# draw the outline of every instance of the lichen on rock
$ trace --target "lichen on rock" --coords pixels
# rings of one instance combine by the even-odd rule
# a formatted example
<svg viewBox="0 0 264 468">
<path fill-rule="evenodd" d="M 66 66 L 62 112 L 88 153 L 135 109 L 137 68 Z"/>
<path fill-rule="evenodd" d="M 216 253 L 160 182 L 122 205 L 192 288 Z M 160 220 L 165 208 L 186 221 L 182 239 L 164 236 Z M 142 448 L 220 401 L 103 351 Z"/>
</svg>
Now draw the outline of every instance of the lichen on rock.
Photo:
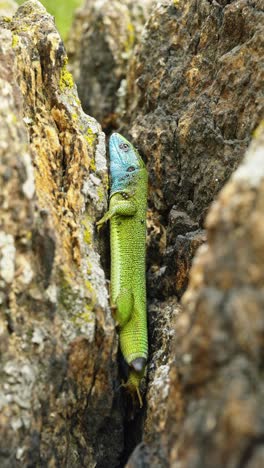
<svg viewBox="0 0 264 468">
<path fill-rule="evenodd" d="M 53 19 L 38 0 L 24 2 L 10 21 L 1 21 L 0 71 L 1 111 L 1 193 L 0 276 L 1 298 L 1 365 L 3 370 L 0 397 L 1 404 L 0 427 L 2 445 L 0 466 L 22 466 L 65 465 L 71 462 L 75 466 L 92 466 L 106 458 L 115 462 L 122 448 L 122 416 L 112 409 L 117 396 L 114 390 L 117 374 L 117 343 L 114 325 L 108 305 L 108 294 L 104 272 L 101 265 L 94 224 L 106 206 L 107 177 L 104 136 L 98 123 L 82 111 L 75 84 L 67 68 L 67 56 Z M 121 435 L 118 445 L 112 453 L 110 449 L 117 443 L 109 428 Z M 98 451 L 97 444 L 110 437 L 111 441 Z"/>
</svg>

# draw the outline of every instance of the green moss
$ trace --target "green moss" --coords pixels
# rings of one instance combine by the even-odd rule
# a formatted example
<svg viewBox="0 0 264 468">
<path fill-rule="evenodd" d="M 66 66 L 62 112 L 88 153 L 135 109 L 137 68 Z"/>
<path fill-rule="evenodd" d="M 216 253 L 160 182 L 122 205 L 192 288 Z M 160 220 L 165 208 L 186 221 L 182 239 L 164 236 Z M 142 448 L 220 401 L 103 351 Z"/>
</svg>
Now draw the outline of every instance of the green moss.
<svg viewBox="0 0 264 468">
<path fill-rule="evenodd" d="M 67 70 L 66 63 L 65 63 L 61 71 L 60 79 L 59 84 L 61 91 L 65 91 L 66 88 L 73 88 L 74 84 L 74 81 L 71 73 Z"/>
<path fill-rule="evenodd" d="M 18 45 L 19 41 L 19 36 L 15 34 L 13 34 L 12 39 L 12 48 L 14 48 Z"/>
<path fill-rule="evenodd" d="M 9 17 L 5 16 L 6 17 L 2 17 L 2 20 L 7 23 L 9 23 L 13 20 Z M 0 5 L 1 7 L 1 3 Z"/>
</svg>

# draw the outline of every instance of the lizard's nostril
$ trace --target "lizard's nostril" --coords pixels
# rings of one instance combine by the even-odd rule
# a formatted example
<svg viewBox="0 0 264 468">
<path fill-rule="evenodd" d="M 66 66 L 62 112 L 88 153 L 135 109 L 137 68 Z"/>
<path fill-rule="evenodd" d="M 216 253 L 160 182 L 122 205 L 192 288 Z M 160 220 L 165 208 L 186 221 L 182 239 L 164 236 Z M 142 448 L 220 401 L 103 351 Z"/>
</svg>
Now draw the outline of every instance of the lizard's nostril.
<svg viewBox="0 0 264 468">
<path fill-rule="evenodd" d="M 143 371 L 146 364 L 146 358 L 140 357 L 133 360 L 130 365 L 131 365 L 136 372 L 141 372 Z"/>
</svg>

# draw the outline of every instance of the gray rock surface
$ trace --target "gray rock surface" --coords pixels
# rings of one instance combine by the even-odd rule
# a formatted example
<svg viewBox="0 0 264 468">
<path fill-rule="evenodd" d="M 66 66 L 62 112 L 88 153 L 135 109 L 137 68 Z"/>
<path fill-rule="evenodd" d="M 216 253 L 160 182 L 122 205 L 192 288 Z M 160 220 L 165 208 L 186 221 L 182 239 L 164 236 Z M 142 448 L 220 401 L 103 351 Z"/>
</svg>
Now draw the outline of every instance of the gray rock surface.
<svg viewBox="0 0 264 468">
<path fill-rule="evenodd" d="M 141 466 L 206 467 L 262 466 L 263 414 L 263 395 L 260 358 L 263 346 L 262 261 L 262 210 L 260 201 L 262 196 L 263 138 L 258 136 L 252 144 L 246 164 L 239 165 L 263 113 L 264 105 L 262 94 L 263 70 L 263 36 L 264 16 L 262 2 L 240 1 L 223 2 L 169 1 L 158 2 L 145 27 L 143 36 L 131 59 L 127 79 L 127 109 L 119 130 L 131 139 L 146 159 L 150 176 L 148 231 L 148 289 L 150 297 L 150 330 L 152 321 L 151 309 L 157 307 L 157 317 L 163 317 L 165 309 L 171 307 L 168 334 L 156 323 L 156 334 L 151 335 L 152 356 L 150 366 L 146 413 L 142 442 L 134 451 L 127 464 L 129 468 Z M 180 297 L 186 289 L 192 259 L 197 247 L 201 245 L 183 301 L 184 308 L 180 311 L 174 296 Z M 203 229 L 209 207 L 234 171 L 234 175 L 209 213 L 206 233 Z M 163 400 L 155 389 L 161 375 L 161 387 L 168 396 Z M 155 352 L 167 350 L 163 363 L 156 360 Z M 259 184 L 252 189 L 250 180 L 258 179 Z M 242 172 L 245 178 L 243 184 L 236 182 Z M 166 376 L 161 372 L 168 365 Z"/>
<path fill-rule="evenodd" d="M 247 0 L 228 1 L 226 5 L 205 0 L 171 1 L 162 0 L 152 13 L 133 57 L 128 75 L 127 108 L 122 130 L 130 134 L 143 154 L 147 157 L 150 176 L 150 193 L 153 209 L 164 216 L 167 223 L 169 213 L 173 206 L 178 210 L 186 211 L 191 218 L 202 224 L 209 205 L 241 160 L 250 140 L 252 132 L 256 127 L 263 112 L 262 85 L 263 81 L 262 63 L 263 37 L 263 2 Z"/>
<path fill-rule="evenodd" d="M 80 97 L 84 110 L 97 119 L 102 125 L 105 130 L 116 127 L 119 114 L 125 104 L 124 100 L 126 84 L 125 79 L 129 59 L 134 46 L 140 39 L 142 29 L 155 0 L 134 1 L 136 0 L 114 0 L 110 2 L 106 0 L 86 1 L 83 7 L 77 10 L 67 45 L 71 69 L 77 84 Z"/>
<path fill-rule="evenodd" d="M 207 1 L 162 0 L 154 9 L 140 37 L 143 21 L 136 19 L 141 6 L 131 2 L 87 2 L 79 12 L 75 24 L 76 34 L 69 45 L 77 80 L 82 85 L 84 105 L 96 112 L 107 130 L 116 126 L 134 142 L 147 162 L 150 178 L 148 225 L 148 271 L 150 356 L 144 409 L 124 418 L 117 364 L 117 338 L 109 307 L 105 276 L 100 263 L 98 239 L 93 226 L 106 207 L 107 178 L 104 137 L 97 122 L 82 112 L 73 79 L 68 70 L 65 50 L 51 18 L 39 2 L 32 0 L 21 6 L 12 20 L 2 19 L 0 32 L 1 152 L 0 172 L 1 202 L 0 257 L 0 347 L 1 354 L 0 411 L 0 466 L 78 466 L 119 467 L 135 444 L 140 442 L 127 463 L 128 468 L 153 466 L 183 468 L 262 467 L 264 431 L 262 362 L 263 358 L 264 146 L 263 125 L 256 129 L 263 111 L 262 91 L 263 9 L 261 0 Z M 124 77 L 127 83 L 122 97 L 117 101 L 115 93 Z M 245 161 L 239 165 L 252 136 L 253 140 Z M 139 38 L 135 51 L 131 54 L 135 38 Z M 177 303 L 184 292 L 182 304 Z"/>
<path fill-rule="evenodd" d="M 18 7 L 18 4 L 13 0 L 4 0 L 0 2 L 0 16 L 7 17 L 7 18 L 12 15 L 14 14 Z"/>
<path fill-rule="evenodd" d="M 0 348 L 1 359 L 0 398 L 0 464 L 2 468 L 33 466 L 107 466 L 105 461 L 114 467 L 122 450 L 122 417 L 115 388 L 117 381 L 117 342 L 114 324 L 108 305 L 108 294 L 104 272 L 100 263 L 97 236 L 94 230 L 94 221 L 100 217 L 106 205 L 106 184 L 107 178 L 104 136 L 98 123 L 82 111 L 73 78 L 66 68 L 67 58 L 65 50 L 52 18 L 38 1 L 33 0 L 23 4 L 11 20 L 4 19 L 0 25 L 0 87 L 1 99 L 0 158 L 1 216 L 0 241 Z"/>
<path fill-rule="evenodd" d="M 243 162 L 235 172 L 210 209 L 206 222 L 208 233 L 208 245 L 201 248 L 197 256 L 191 273 L 189 287 L 183 298 L 184 310 L 177 325 L 176 356 L 176 366 L 182 387 L 185 410 L 177 440 L 174 437 L 176 426 L 172 419 L 169 428 L 169 466 L 177 464 L 182 467 L 204 467 L 263 466 L 263 447 L 264 425 L 263 420 L 264 388 L 262 375 L 264 312 L 263 280 L 264 230 L 264 128 L 263 123 L 258 129 L 248 152 Z M 172 392 L 168 408 L 169 413 L 175 408 L 174 397 Z"/>
</svg>

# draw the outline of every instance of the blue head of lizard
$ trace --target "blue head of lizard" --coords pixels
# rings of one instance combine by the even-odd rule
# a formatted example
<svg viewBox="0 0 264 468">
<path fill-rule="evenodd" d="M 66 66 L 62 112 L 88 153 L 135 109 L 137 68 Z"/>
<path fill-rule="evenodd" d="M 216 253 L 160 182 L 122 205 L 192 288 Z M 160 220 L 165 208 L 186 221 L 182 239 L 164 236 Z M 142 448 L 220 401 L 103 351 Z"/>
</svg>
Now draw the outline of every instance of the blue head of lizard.
<svg viewBox="0 0 264 468">
<path fill-rule="evenodd" d="M 111 194 L 128 189 L 133 186 L 140 169 L 144 168 L 144 164 L 139 154 L 132 144 L 121 135 L 117 133 L 113 133 L 110 138 L 109 142 L 110 158 L 111 191 Z"/>
</svg>

